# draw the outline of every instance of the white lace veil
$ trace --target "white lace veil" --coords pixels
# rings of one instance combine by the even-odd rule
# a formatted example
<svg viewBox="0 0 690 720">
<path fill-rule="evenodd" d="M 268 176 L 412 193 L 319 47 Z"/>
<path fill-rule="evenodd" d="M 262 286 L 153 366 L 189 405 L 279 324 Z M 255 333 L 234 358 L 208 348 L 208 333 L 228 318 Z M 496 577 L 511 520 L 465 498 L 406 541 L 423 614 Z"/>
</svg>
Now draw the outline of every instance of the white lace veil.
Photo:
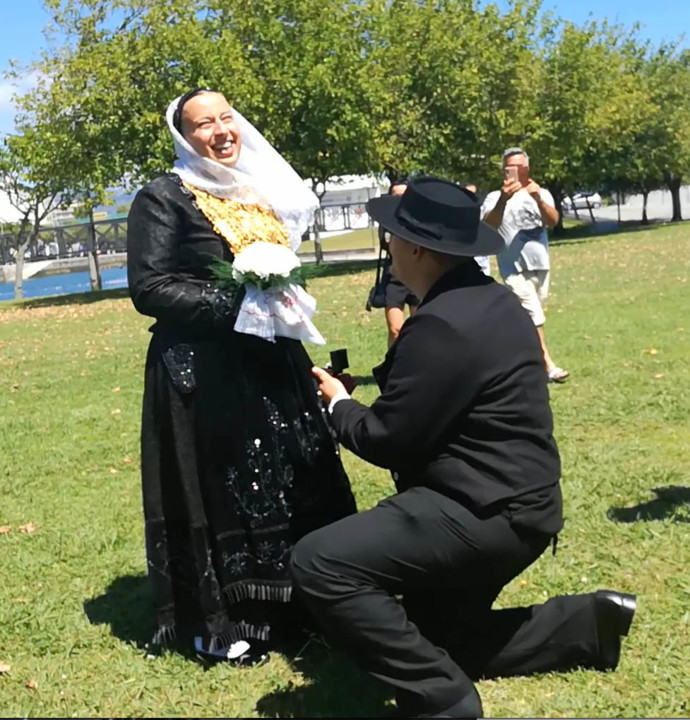
<svg viewBox="0 0 690 720">
<path fill-rule="evenodd" d="M 296 251 L 301 243 L 302 235 L 313 222 L 314 214 L 319 205 L 318 200 L 291 166 L 262 135 L 259 131 L 233 107 L 232 112 L 239 129 L 242 145 L 239 158 L 234 167 L 227 167 L 197 153 L 174 126 L 173 117 L 182 95 L 171 102 L 166 113 L 167 124 L 172 135 L 177 157 L 172 170 L 186 182 L 217 197 L 234 199 L 240 202 L 256 204 L 273 210 L 287 230 L 291 248 Z"/>
</svg>

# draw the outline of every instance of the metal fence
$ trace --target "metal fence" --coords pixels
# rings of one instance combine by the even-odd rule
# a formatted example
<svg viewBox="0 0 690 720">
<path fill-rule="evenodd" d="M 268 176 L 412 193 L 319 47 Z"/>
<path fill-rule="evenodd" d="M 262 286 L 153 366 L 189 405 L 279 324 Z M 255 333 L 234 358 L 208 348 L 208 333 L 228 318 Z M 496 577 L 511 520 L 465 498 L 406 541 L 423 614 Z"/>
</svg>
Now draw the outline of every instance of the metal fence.
<svg viewBox="0 0 690 720">
<path fill-rule="evenodd" d="M 86 256 L 91 246 L 91 225 L 87 223 L 77 223 L 70 225 L 41 228 L 35 241 L 31 242 L 25 252 L 25 262 L 80 257 Z M 324 206 L 317 210 L 315 222 L 320 232 L 332 232 L 353 230 L 371 227 L 372 223 L 365 209 L 365 203 L 349 203 L 342 205 Z M 123 217 L 96 221 L 93 224 L 97 254 L 126 253 L 127 219 Z M 15 262 L 17 248 L 15 235 L 3 233 L 0 237 L 0 264 L 11 264 Z"/>
<path fill-rule="evenodd" d="M 41 228 L 36 239 L 29 244 L 25 252 L 25 262 L 86 256 L 91 246 L 91 223 L 79 223 L 71 225 Z M 108 254 L 126 251 L 127 218 L 113 218 L 106 220 L 94 221 L 93 226 L 97 254 Z M 17 249 L 15 236 L 10 234 L 0 235 L 0 264 L 15 263 Z"/>
<path fill-rule="evenodd" d="M 371 227 L 372 222 L 366 211 L 365 203 L 350 203 L 342 205 L 331 205 L 320 207 L 316 214 L 315 221 L 320 231 L 324 232 L 354 230 Z"/>
</svg>

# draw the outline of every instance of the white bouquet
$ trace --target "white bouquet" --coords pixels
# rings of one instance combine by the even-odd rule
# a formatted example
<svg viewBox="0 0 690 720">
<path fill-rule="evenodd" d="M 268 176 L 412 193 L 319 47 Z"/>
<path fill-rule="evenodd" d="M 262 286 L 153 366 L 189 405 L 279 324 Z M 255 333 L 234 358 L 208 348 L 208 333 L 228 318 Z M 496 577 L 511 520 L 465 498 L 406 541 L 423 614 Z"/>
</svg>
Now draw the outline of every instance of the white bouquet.
<svg viewBox="0 0 690 720">
<path fill-rule="evenodd" d="M 302 282 L 301 263 L 296 254 L 288 247 L 274 243 L 260 241 L 252 243 L 244 248 L 236 255 L 233 265 L 232 274 L 234 279 L 240 284 L 251 284 L 264 289 L 281 286 L 286 284 Z"/>
<path fill-rule="evenodd" d="M 304 290 L 300 259 L 290 248 L 279 244 L 259 241 L 244 247 L 235 257 L 229 274 L 226 262 L 217 261 L 213 269 L 218 279 L 227 286 L 231 278 L 232 283 L 245 286 L 245 294 L 234 327 L 234 331 L 255 335 L 271 342 L 278 336 L 313 342 L 317 344 L 325 344 L 325 340 L 311 321 L 316 308 L 316 300 Z"/>
</svg>

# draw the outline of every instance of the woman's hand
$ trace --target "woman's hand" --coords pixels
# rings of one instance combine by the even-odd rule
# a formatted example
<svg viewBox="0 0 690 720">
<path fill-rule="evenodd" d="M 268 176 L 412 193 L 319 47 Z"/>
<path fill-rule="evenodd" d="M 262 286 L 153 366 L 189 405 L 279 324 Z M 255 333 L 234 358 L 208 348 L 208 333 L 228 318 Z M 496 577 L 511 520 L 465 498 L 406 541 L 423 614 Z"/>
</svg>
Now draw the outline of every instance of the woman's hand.
<svg viewBox="0 0 690 720">
<path fill-rule="evenodd" d="M 319 385 L 319 391 L 326 402 L 329 403 L 337 395 L 342 395 L 349 394 L 344 384 L 338 379 L 332 375 L 327 370 L 317 367 L 312 367 L 312 374 L 317 378 Z"/>
</svg>

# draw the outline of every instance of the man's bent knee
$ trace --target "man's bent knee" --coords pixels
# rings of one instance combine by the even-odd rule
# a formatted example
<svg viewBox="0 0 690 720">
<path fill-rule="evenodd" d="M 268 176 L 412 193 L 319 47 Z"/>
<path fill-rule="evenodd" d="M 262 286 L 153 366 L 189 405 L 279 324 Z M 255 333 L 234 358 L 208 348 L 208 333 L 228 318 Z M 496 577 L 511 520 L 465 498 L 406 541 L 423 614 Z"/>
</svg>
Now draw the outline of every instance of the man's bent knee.
<svg viewBox="0 0 690 720">
<path fill-rule="evenodd" d="M 297 542 L 292 551 L 289 563 L 289 568 L 292 579 L 296 586 L 301 587 L 308 584 L 311 578 L 318 574 L 315 568 L 315 558 L 317 551 L 317 539 L 318 531 L 314 531 L 301 539 Z"/>
<path fill-rule="evenodd" d="M 342 544 L 339 538 L 328 531 L 332 528 L 328 526 L 312 532 L 297 542 L 292 552 L 289 564 L 289 568 L 295 589 L 302 594 L 323 600 L 334 600 L 352 592 L 361 587 L 363 580 L 352 571 L 352 565 L 342 555 Z"/>
<path fill-rule="evenodd" d="M 328 526 L 310 533 L 297 542 L 292 551 L 289 566 L 291 576 L 296 587 L 301 590 L 321 594 L 332 584 L 332 579 L 338 575 L 333 565 L 338 561 L 328 549 L 331 544 L 328 538 Z"/>
</svg>

